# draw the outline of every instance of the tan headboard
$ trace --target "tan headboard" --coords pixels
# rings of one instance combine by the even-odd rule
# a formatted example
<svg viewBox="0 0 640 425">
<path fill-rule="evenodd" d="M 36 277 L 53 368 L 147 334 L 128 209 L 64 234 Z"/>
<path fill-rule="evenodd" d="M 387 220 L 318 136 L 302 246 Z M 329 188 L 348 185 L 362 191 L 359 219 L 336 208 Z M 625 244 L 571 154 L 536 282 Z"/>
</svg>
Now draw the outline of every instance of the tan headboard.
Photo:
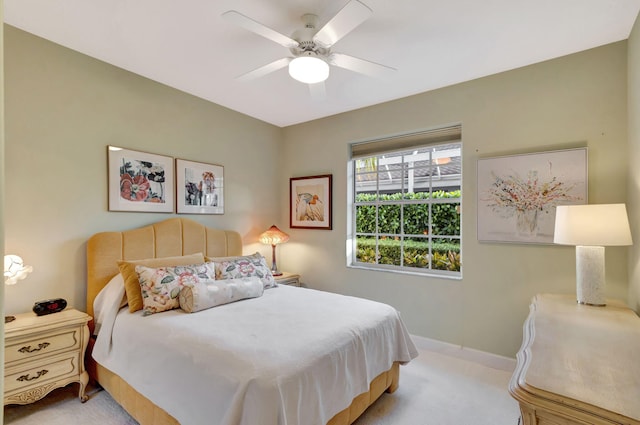
<svg viewBox="0 0 640 425">
<path fill-rule="evenodd" d="M 240 234 L 234 231 L 228 231 L 209 228 L 192 220 L 184 218 L 171 218 L 145 227 L 121 232 L 104 232 L 95 234 L 88 240 L 87 249 L 87 313 L 93 317 L 93 301 L 102 288 L 119 272 L 117 261 L 176 256 L 186 255 L 201 252 L 212 257 L 242 255 L 242 243 Z"/>
</svg>

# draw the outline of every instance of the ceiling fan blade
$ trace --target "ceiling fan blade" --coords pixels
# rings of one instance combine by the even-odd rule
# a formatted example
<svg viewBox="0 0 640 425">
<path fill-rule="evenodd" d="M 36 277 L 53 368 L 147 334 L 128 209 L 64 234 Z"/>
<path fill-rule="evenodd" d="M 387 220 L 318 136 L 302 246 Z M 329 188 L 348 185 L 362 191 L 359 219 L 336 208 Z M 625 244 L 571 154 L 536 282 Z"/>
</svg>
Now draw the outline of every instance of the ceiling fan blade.
<svg viewBox="0 0 640 425">
<path fill-rule="evenodd" d="M 309 87 L 311 98 L 315 101 L 321 101 L 325 99 L 326 97 L 326 90 L 325 83 L 323 82 L 318 82 L 320 83 L 310 84 L 308 85 Z"/>
<path fill-rule="evenodd" d="M 397 69 L 373 62 L 357 58 L 349 55 L 338 53 L 332 53 L 328 59 L 329 63 L 336 66 L 356 72 L 375 77 L 386 77 L 394 73 Z"/>
<path fill-rule="evenodd" d="M 285 67 L 291 62 L 292 58 L 288 57 L 285 57 L 253 70 L 237 77 L 236 80 L 241 81 L 249 81 L 261 77 Z"/>
<path fill-rule="evenodd" d="M 373 13 L 371 9 L 357 0 L 351 0 L 328 22 L 314 35 L 313 41 L 325 48 L 330 47 L 370 17 Z"/>
<path fill-rule="evenodd" d="M 300 44 L 297 41 L 274 30 L 234 10 L 229 10 L 231 11 L 224 12 L 221 16 L 228 21 L 237 25 L 245 29 L 261 36 L 288 48 L 296 47 Z"/>
</svg>

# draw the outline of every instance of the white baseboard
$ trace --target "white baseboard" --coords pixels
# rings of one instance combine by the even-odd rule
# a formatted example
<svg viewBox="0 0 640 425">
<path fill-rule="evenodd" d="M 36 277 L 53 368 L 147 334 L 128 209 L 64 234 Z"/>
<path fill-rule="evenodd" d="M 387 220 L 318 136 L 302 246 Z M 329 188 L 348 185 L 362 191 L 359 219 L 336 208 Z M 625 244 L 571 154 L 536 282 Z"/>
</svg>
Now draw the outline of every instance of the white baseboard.
<svg viewBox="0 0 640 425">
<path fill-rule="evenodd" d="M 515 369 L 516 363 L 515 359 L 502 356 L 445 342 L 415 335 L 410 336 L 418 348 L 427 350 L 478 363 L 496 369 L 511 372 Z"/>
</svg>

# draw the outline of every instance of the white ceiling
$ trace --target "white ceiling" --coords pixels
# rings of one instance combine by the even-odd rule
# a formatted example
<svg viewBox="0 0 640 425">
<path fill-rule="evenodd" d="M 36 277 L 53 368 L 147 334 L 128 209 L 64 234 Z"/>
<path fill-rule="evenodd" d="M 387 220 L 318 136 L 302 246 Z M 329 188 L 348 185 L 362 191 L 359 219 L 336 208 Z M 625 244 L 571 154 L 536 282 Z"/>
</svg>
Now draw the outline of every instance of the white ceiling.
<svg viewBox="0 0 640 425">
<path fill-rule="evenodd" d="M 373 10 L 373 16 L 333 46 L 333 50 L 396 68 L 394 75 L 382 80 L 334 67 L 326 84 L 326 99 L 312 100 L 307 86 L 290 78 L 285 68 L 254 81 L 238 82 L 235 77 L 290 54 L 286 48 L 221 19 L 222 12 L 233 9 L 288 36 L 301 26 L 300 16 L 309 12 L 319 15 L 320 27 L 346 4 L 345 0 L 4 0 L 6 23 L 90 56 L 191 94 L 275 125 L 283 127 L 427 91 L 626 39 L 640 10 L 639 0 L 360 0 Z"/>
</svg>

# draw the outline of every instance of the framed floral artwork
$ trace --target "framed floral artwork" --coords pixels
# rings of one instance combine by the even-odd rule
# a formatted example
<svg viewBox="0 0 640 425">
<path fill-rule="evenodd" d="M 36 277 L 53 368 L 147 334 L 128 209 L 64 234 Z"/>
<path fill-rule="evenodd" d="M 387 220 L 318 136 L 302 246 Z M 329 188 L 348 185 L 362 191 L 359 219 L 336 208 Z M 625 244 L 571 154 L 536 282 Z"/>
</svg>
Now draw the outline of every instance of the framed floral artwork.
<svg viewBox="0 0 640 425">
<path fill-rule="evenodd" d="M 174 170 L 172 157 L 143 152 L 112 146 L 108 146 L 108 175 L 109 211 L 160 212 L 174 212 Z"/>
<path fill-rule="evenodd" d="M 315 176 L 290 178 L 290 227 L 292 228 L 332 230 L 332 175 L 319 175 Z"/>
<path fill-rule="evenodd" d="M 478 207 L 477 220 L 477 239 L 482 242 L 507 242 L 552 244 L 555 224 L 555 208 L 559 205 L 586 204 L 588 179 L 587 162 L 587 147 L 547 152 L 479 159 L 477 163 L 477 203 Z"/>
<path fill-rule="evenodd" d="M 219 165 L 196 162 L 180 159 L 176 159 L 177 209 L 177 213 L 204 214 L 224 214 L 224 167 Z"/>
</svg>

